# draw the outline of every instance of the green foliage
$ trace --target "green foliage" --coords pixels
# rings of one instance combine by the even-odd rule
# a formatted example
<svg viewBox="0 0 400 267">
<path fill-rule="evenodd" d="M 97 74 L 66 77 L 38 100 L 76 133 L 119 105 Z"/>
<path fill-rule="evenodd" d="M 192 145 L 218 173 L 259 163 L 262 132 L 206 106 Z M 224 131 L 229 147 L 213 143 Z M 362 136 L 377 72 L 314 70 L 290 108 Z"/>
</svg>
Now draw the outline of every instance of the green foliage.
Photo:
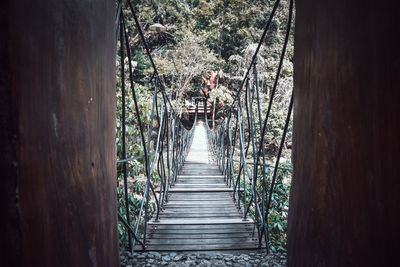
<svg viewBox="0 0 400 267">
<path fill-rule="evenodd" d="M 286 164 L 280 164 L 280 167 L 277 172 L 275 184 L 271 199 L 270 210 L 269 209 L 268 220 L 269 244 L 272 251 L 281 253 L 287 251 L 287 222 L 289 199 L 290 186 L 289 182 L 291 178 L 291 167 L 290 162 Z M 262 206 L 262 201 L 261 197 L 263 193 L 262 175 L 259 173 L 256 190 L 259 197 L 258 202 L 260 209 Z M 273 168 L 269 166 L 266 170 L 266 189 L 270 188 L 273 172 Z M 252 184 L 247 181 L 246 186 L 246 203 L 250 203 L 252 192 Z M 249 213 L 253 220 L 256 221 L 254 202 L 250 208 Z M 266 207 L 268 198 L 265 198 L 264 207 Z M 240 201 L 244 202 L 243 193 Z M 260 222 L 259 228 L 261 232 L 262 227 Z M 243 183 L 241 181 L 241 187 L 243 187 Z M 268 193 L 264 195 L 268 197 Z"/>
<path fill-rule="evenodd" d="M 292 174 L 287 170 L 278 169 L 275 188 L 272 195 L 270 212 L 268 216 L 268 229 L 270 237 L 271 250 L 275 252 L 286 252 L 287 246 L 287 219 L 288 213 L 289 199 L 290 185 L 283 180 Z M 282 165 L 282 167 L 288 168 L 288 165 Z"/>
</svg>

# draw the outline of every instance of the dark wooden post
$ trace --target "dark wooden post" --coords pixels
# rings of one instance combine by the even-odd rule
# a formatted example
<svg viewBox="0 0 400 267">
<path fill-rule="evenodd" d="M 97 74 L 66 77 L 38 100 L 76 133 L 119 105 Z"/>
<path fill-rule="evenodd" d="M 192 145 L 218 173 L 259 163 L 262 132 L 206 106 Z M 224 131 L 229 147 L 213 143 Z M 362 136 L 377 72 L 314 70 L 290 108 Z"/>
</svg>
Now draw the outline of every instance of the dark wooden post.
<svg viewBox="0 0 400 267">
<path fill-rule="evenodd" d="M 15 1 L 7 0 L 0 4 L 0 115 L 0 161 L 1 167 L 0 198 L 2 218 L 0 222 L 1 236 L 1 266 L 119 266 L 116 204 L 115 93 L 115 1 L 103 0 Z"/>
<path fill-rule="evenodd" d="M 400 47 L 398 15 L 399 1 L 382 2 L 337 0 L 333 1 L 298 0 L 296 4 L 295 67 L 294 152 L 294 175 L 290 200 L 288 235 L 288 266 L 398 266 L 398 258 L 400 234 L 400 164 L 399 160 L 400 146 L 399 136 L 400 120 Z"/>
</svg>

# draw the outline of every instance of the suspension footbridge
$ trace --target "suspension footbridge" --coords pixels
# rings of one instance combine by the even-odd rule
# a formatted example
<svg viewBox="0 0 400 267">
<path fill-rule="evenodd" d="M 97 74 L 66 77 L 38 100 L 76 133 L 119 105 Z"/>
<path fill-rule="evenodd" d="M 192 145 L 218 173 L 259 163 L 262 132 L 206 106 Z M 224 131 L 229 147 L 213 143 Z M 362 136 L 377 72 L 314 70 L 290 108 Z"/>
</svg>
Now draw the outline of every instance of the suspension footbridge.
<svg viewBox="0 0 400 267">
<path fill-rule="evenodd" d="M 129 250 L 195 250 L 256 249 L 269 248 L 269 240 L 268 219 L 280 160 L 292 112 L 293 96 L 289 104 L 278 153 L 273 166 L 267 164 L 264 138 L 287 46 L 292 23 L 293 1 L 291 0 L 288 12 L 286 34 L 270 96 L 267 110 L 262 112 L 256 59 L 279 4 L 279 0 L 275 3 L 262 35 L 245 74 L 233 96 L 233 101 L 225 113 L 218 127 L 210 129 L 208 121 L 206 98 L 200 103 L 196 101 L 194 121 L 191 129 L 187 129 L 180 113 L 176 112 L 167 92 L 164 82 L 159 74 L 134 8 L 130 1 L 125 2 L 135 23 L 136 30 L 130 29 L 126 22 L 127 11 L 122 8 L 122 0 L 117 8 L 116 35 L 119 42 L 119 49 L 122 102 L 121 112 L 122 152 L 117 163 L 119 167 L 119 182 L 124 192 L 124 208 L 126 215 L 119 213 L 118 218 L 127 231 Z M 132 64 L 133 58 L 128 36 L 137 31 L 153 70 L 149 85 L 153 95 L 150 123 L 145 126 L 142 121 L 135 89 L 135 81 Z M 137 126 L 144 154 L 133 158 L 127 158 L 126 145 L 127 110 L 125 99 L 129 88 L 132 93 Z M 128 172 L 128 162 L 143 157 L 146 180 L 140 204 L 135 208 L 129 199 Z M 203 121 L 198 121 L 199 108 L 203 104 Z M 159 177 L 159 185 L 155 185 L 154 177 Z M 267 176 L 268 167 L 273 167 L 272 172 Z M 157 138 L 152 137 L 153 130 L 157 132 Z M 151 212 L 151 201 L 156 204 Z M 131 213 L 136 213 L 136 218 L 131 218 Z"/>
<path fill-rule="evenodd" d="M 254 221 L 250 218 L 244 218 L 244 211 L 233 199 L 233 188 L 229 187 L 223 174 L 215 162 L 207 141 L 207 134 L 206 127 L 203 121 L 199 121 L 196 126 L 192 145 L 180 172 L 177 176 L 176 182 L 169 189 L 168 201 L 157 219 L 153 219 L 148 222 L 147 246 L 145 250 L 151 251 L 215 250 L 240 249 L 258 249 L 258 241 L 254 232 Z M 140 244 L 136 250 L 144 250 Z"/>
</svg>

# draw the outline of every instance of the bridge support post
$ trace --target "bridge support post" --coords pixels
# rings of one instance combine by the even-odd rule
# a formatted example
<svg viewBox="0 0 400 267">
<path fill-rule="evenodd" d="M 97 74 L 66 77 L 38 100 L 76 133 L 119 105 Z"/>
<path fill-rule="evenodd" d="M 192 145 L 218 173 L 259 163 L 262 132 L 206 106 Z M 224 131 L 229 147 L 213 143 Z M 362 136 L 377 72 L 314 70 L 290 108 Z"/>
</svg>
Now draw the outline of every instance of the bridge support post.
<svg viewBox="0 0 400 267">
<path fill-rule="evenodd" d="M 341 0 L 331 1 L 297 0 L 295 44 L 295 79 L 294 148 L 293 152 L 294 172 L 290 202 L 288 229 L 288 266 L 393 266 L 394 259 L 398 263 L 399 240 L 400 198 L 399 130 L 400 124 L 400 42 L 398 36 L 398 18 L 399 2 L 390 0 L 382 4 L 371 1 L 351 1 Z"/>
<path fill-rule="evenodd" d="M 1 166 L 0 197 L 2 219 L 0 223 L 1 234 L 0 245 L 2 266 L 119 266 L 116 202 L 115 159 L 115 1 L 101 0 L 96 1 L 80 0 L 69 0 L 15 1 L 7 0 L 0 4 L 0 112 L 0 162 Z"/>
</svg>

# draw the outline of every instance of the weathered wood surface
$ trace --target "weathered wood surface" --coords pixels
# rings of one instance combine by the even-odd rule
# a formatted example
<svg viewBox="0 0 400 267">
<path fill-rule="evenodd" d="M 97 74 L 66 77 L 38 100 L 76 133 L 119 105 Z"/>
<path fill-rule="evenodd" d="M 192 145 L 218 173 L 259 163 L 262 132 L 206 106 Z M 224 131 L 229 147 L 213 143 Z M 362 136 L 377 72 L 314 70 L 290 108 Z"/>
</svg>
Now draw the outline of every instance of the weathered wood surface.
<svg viewBox="0 0 400 267">
<path fill-rule="evenodd" d="M 294 136 L 293 150 L 294 172 L 290 202 L 288 228 L 288 266 L 399 266 L 400 236 L 400 166 L 399 162 L 400 144 L 399 140 L 400 120 L 400 74 L 399 1 L 355 1 L 339 0 L 331 1 L 297 0 L 296 5 L 295 65 Z"/>
<path fill-rule="evenodd" d="M 67 266 L 119 266 L 116 202 L 115 166 L 116 158 L 115 137 L 115 2 L 106 0 L 93 1 L 85 0 L 69 0 L 15 1 L 7 0 L 0 3 L 0 158 L 0 201 L 2 218 L 0 222 L 1 266 Z"/>
<path fill-rule="evenodd" d="M 197 126 L 191 150 L 174 186 L 170 188 L 167 203 L 157 222 L 153 219 L 148 223 L 147 246 L 146 250 L 166 251 L 209 250 L 258 249 L 258 240 L 253 235 L 254 224 L 251 219 L 244 221 L 242 210 L 238 209 L 232 198 L 233 188 L 228 188 L 218 167 L 212 163 L 210 154 L 207 148 L 206 132 L 204 127 L 201 123 Z M 136 249 L 144 249 L 138 245 Z"/>
</svg>

